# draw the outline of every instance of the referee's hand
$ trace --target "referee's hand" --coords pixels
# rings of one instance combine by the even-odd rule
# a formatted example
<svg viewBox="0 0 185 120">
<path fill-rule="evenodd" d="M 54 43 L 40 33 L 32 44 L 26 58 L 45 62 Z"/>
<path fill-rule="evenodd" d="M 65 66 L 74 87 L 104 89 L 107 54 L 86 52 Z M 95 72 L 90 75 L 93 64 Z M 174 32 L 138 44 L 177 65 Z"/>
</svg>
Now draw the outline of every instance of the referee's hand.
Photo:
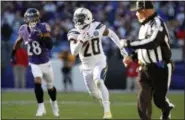
<svg viewBox="0 0 185 120">
<path fill-rule="evenodd" d="M 129 42 L 130 44 L 129 40 L 125 39 L 121 39 L 120 41 L 121 49 L 127 47 L 129 47 Z"/>
<path fill-rule="evenodd" d="M 129 56 L 125 56 L 127 57 L 124 57 L 123 61 L 122 61 L 126 68 L 130 63 L 132 63 L 133 62 L 131 57 Z"/>
</svg>

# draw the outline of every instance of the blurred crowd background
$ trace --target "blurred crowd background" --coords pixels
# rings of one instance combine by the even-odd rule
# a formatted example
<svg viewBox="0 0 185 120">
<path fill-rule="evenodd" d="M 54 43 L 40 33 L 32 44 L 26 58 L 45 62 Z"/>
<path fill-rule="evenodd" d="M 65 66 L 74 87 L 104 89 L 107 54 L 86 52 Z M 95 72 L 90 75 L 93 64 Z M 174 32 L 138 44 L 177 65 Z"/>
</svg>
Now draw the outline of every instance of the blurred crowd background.
<svg viewBox="0 0 185 120">
<path fill-rule="evenodd" d="M 53 39 L 54 47 L 52 51 L 52 57 L 56 58 L 58 53 L 62 51 L 69 50 L 69 44 L 67 40 L 67 33 L 73 26 L 73 14 L 76 8 L 81 7 L 85 7 L 91 10 L 93 14 L 94 19 L 101 22 L 105 24 L 117 33 L 120 38 L 124 38 L 126 37 L 134 40 L 137 36 L 140 25 L 137 20 L 134 12 L 130 12 L 129 10 L 131 6 L 131 2 L 119 2 L 113 1 L 115 2 L 107 1 L 105 2 L 101 1 L 75 2 L 59 1 L 55 2 L 49 1 L 28 1 L 24 2 L 20 1 L 8 2 L 2 1 L 1 4 L 1 50 L 1 69 L 6 68 L 9 63 L 10 56 L 13 44 L 15 41 L 18 34 L 17 33 L 19 28 L 24 22 L 23 16 L 26 9 L 32 7 L 36 8 L 40 11 L 41 17 L 41 22 L 47 22 L 51 25 L 52 29 L 52 35 Z M 166 2 L 158 1 L 154 3 L 157 12 L 166 23 L 168 28 L 171 39 L 170 43 L 172 48 L 180 48 L 183 52 L 184 56 L 184 50 L 185 28 L 185 2 L 175 1 L 170 1 Z M 104 48 L 109 60 L 113 56 L 118 59 L 122 59 L 121 58 L 115 45 L 111 40 L 106 40 L 109 38 L 103 38 L 103 44 Z"/>
</svg>

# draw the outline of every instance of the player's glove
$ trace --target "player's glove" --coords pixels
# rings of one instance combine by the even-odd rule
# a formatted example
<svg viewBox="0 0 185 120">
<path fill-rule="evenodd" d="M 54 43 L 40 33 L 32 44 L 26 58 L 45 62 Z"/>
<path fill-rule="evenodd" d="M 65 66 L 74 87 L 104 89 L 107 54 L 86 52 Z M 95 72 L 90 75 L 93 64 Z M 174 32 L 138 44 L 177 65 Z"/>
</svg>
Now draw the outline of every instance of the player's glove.
<svg viewBox="0 0 185 120">
<path fill-rule="evenodd" d="M 128 56 L 134 52 L 134 49 L 133 48 L 129 48 L 130 41 L 125 39 L 123 39 L 120 41 L 121 47 L 121 49 L 120 50 L 122 55 L 124 56 Z"/>
<path fill-rule="evenodd" d="M 40 31 L 41 30 L 33 29 L 30 34 L 29 36 L 29 40 L 32 41 L 32 40 L 36 40 L 40 39 L 42 32 Z"/>
<path fill-rule="evenodd" d="M 126 39 L 121 39 L 120 44 L 121 44 L 121 48 L 128 47 L 130 47 L 130 41 Z"/>
<path fill-rule="evenodd" d="M 92 38 L 89 34 L 88 32 L 82 32 L 84 33 L 80 33 L 80 34 L 77 38 L 77 40 L 81 42 L 81 43 L 85 43 L 87 41 L 91 40 Z"/>
</svg>

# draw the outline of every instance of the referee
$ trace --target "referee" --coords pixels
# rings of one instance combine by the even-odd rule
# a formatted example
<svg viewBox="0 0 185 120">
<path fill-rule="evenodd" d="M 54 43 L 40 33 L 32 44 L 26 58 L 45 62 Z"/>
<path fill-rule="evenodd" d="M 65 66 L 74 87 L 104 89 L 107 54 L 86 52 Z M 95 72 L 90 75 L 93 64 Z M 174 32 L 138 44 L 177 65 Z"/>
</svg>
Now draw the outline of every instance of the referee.
<svg viewBox="0 0 185 120">
<path fill-rule="evenodd" d="M 168 31 L 165 24 L 161 18 L 157 14 L 154 9 L 153 3 L 150 1 L 137 1 L 135 7 L 130 10 L 132 11 L 136 11 L 137 20 L 141 23 L 141 27 L 139 32 L 138 39 L 133 41 L 125 39 L 121 41 L 122 48 L 135 51 L 123 59 L 124 64 L 129 64 L 133 60 L 138 60 L 140 65 L 139 70 L 138 80 L 140 88 L 137 101 L 138 113 L 142 120 L 150 120 L 152 111 L 151 106 L 151 101 L 153 97 L 155 105 L 161 110 L 162 114 L 161 119 L 165 120 L 169 120 L 171 117 L 170 112 L 174 106 L 169 100 L 166 95 L 167 95 L 167 91 L 170 85 L 172 72 L 171 53 L 169 42 L 169 36 Z"/>
</svg>

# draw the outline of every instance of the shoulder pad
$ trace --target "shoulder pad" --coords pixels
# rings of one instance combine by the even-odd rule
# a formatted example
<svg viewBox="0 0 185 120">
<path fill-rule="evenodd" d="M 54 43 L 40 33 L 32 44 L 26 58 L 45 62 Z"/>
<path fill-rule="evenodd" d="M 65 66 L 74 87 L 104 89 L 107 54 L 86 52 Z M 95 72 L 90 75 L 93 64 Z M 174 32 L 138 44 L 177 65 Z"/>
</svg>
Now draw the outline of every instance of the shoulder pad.
<svg viewBox="0 0 185 120">
<path fill-rule="evenodd" d="M 24 25 L 21 25 L 18 31 L 19 35 L 21 33 L 26 29 L 27 29 L 28 25 L 26 24 L 22 24 Z"/>
<path fill-rule="evenodd" d="M 75 29 L 73 29 L 69 31 L 68 34 L 68 35 L 71 34 L 77 34 L 77 35 L 81 33 L 79 32 Z"/>
<path fill-rule="evenodd" d="M 51 29 L 49 24 L 44 22 L 42 23 L 41 24 L 40 28 L 43 33 L 50 32 L 51 32 Z"/>
<path fill-rule="evenodd" d="M 26 24 L 24 24 L 20 26 L 19 30 L 22 30 L 26 28 L 27 27 L 29 26 Z"/>
<path fill-rule="evenodd" d="M 105 25 L 100 22 L 96 22 L 96 24 L 97 24 L 95 29 L 99 29 L 103 27 Z"/>
<path fill-rule="evenodd" d="M 77 37 L 80 33 L 81 32 L 79 32 L 75 29 L 73 29 L 69 31 L 67 35 L 69 41 L 71 39 L 76 39 Z"/>
</svg>

